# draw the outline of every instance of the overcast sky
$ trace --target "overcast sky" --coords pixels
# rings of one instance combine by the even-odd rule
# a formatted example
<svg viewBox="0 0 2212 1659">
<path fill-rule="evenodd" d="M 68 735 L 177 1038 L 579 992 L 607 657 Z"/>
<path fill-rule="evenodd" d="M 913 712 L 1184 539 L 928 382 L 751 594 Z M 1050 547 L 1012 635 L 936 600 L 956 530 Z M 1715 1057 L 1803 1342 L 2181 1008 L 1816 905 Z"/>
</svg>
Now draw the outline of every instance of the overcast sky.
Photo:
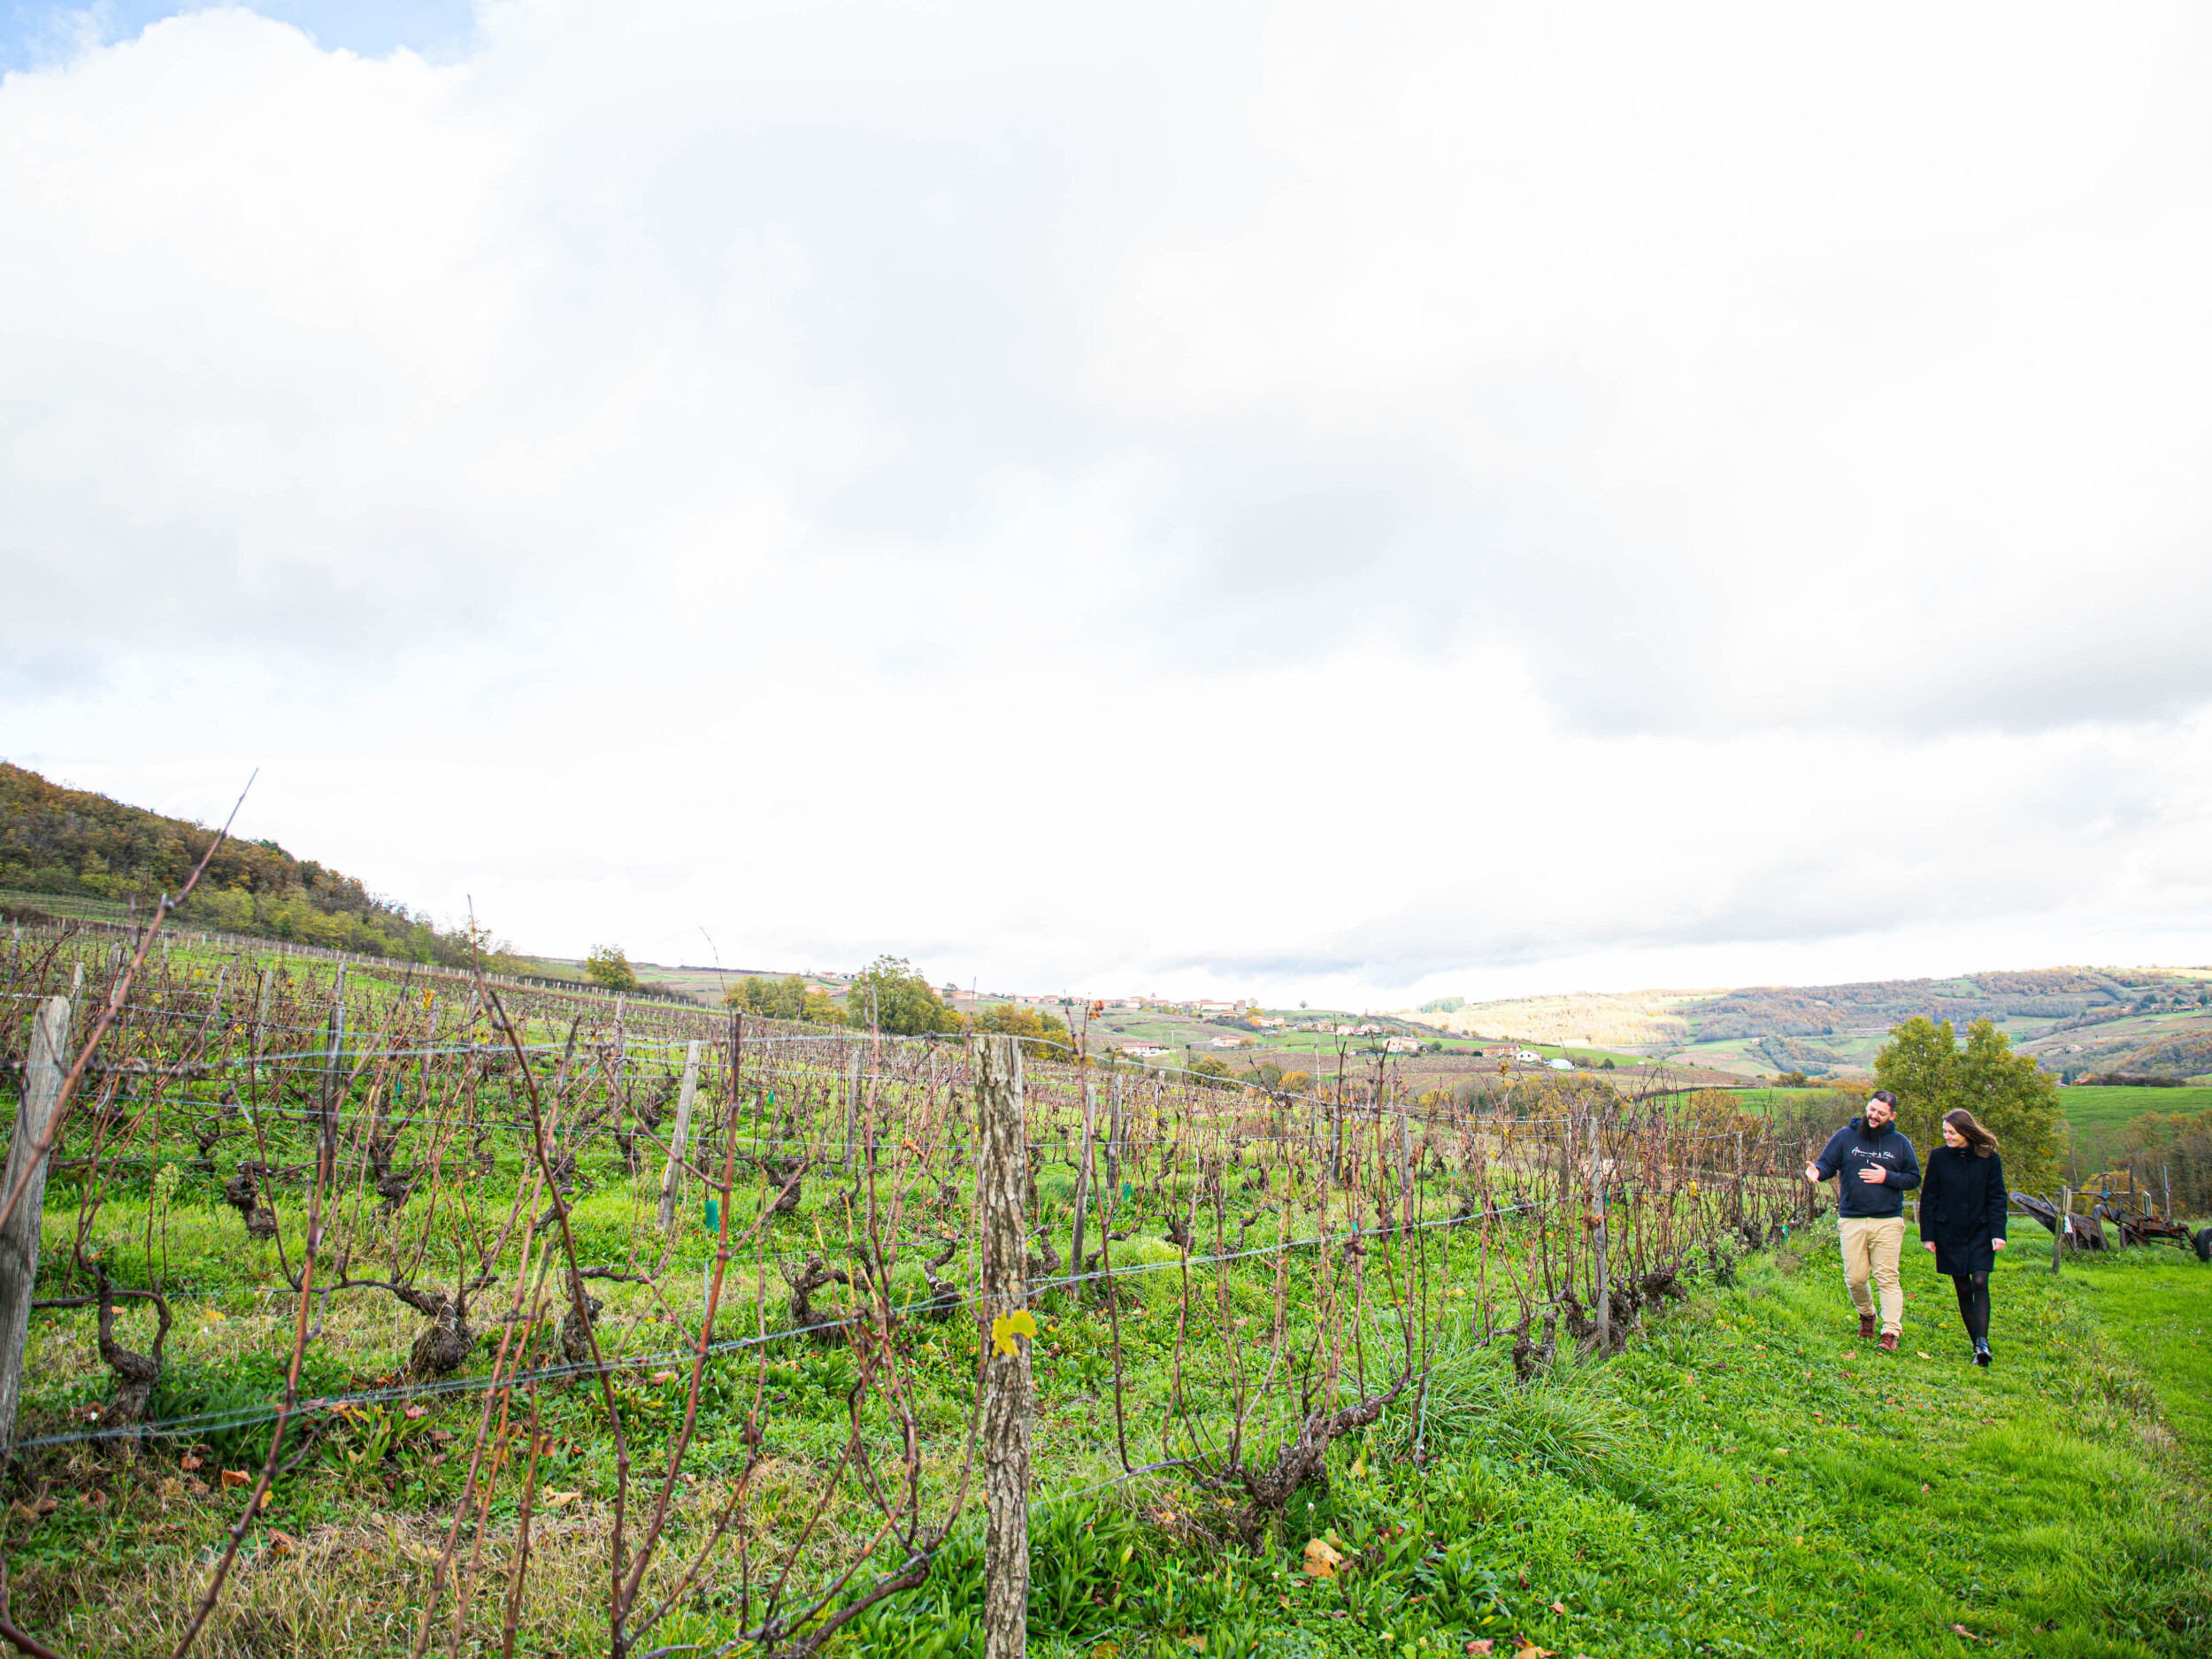
<svg viewBox="0 0 2212 1659">
<path fill-rule="evenodd" d="M 850 967 L 885 949 L 984 989 L 1222 993 L 1390 1007 L 1417 998 L 2212 958 L 2212 14 L 2200 7 L 1005 4 L 297 4 L 172 15 L 142 3 L 74 15 L 16 1 L 0 56 L 0 755 L 80 785 L 215 822 L 258 765 L 240 826 L 447 917 L 466 903 L 525 948 L 757 967 Z"/>
</svg>

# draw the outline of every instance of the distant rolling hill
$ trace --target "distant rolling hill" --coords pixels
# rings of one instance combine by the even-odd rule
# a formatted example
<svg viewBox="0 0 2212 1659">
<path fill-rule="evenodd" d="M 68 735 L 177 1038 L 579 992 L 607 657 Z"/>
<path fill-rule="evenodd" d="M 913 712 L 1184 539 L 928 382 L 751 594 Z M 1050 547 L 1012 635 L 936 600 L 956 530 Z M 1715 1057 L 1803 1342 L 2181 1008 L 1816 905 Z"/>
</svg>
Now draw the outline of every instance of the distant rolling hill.
<svg viewBox="0 0 2212 1659">
<path fill-rule="evenodd" d="M 1576 995 L 1474 1004 L 1443 998 L 1408 1016 L 1470 1035 L 1617 1048 L 1759 1078 L 1801 1071 L 1810 1077 L 1863 1076 L 1893 1025 L 1916 1016 L 1949 1020 L 1959 1028 L 1985 1018 L 2064 1079 L 2109 1074 L 2179 1079 L 2212 1074 L 2212 969 L 2055 969 L 1979 973 L 1947 979 L 1886 980 L 1818 986 L 1649 991 L 1615 995 Z"/>
</svg>

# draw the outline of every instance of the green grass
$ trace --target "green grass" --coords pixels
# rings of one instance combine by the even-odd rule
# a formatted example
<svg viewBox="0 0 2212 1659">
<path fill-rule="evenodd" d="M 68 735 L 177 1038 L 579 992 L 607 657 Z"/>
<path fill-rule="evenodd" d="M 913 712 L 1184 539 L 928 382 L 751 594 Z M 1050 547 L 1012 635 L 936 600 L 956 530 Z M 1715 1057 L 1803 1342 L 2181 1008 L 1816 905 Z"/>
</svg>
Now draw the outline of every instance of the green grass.
<svg viewBox="0 0 2212 1659">
<path fill-rule="evenodd" d="M 2160 1246 L 2124 1251 L 2113 1261 L 2084 1264 L 2084 1271 L 2063 1275 L 2064 1292 L 2150 1384 L 2160 1401 L 2160 1423 L 2176 1439 L 2179 1454 L 2200 1477 L 2212 1479 L 2212 1269 L 2170 1247 Z"/>
<path fill-rule="evenodd" d="M 2077 1133 L 2116 1131 L 2139 1116 L 2147 1113 L 2193 1115 L 2212 1110 L 2212 1087 L 2154 1087 L 2074 1085 L 2061 1090 L 2061 1103 L 2069 1125 Z"/>
<path fill-rule="evenodd" d="M 1609 1365 L 1563 1368 L 1529 1391 L 1515 1389 L 1497 1356 L 1467 1352 L 1445 1369 L 1419 1414 L 1428 1464 L 1413 1466 L 1414 1409 L 1337 1448 L 1326 1489 L 1310 1492 L 1271 1549 L 1193 1548 L 1118 1502 L 1041 1509 L 1035 1523 L 1032 1647 L 1041 1654 L 1320 1654 L 1421 1659 L 1487 1636 L 1506 1655 L 1523 1639 L 1561 1654 L 2183 1655 L 2212 1652 L 2212 1548 L 2202 1516 L 2204 1463 L 2193 1460 L 2212 1388 L 2212 1271 L 2170 1251 L 2047 1271 L 2047 1256 L 2025 1249 L 2002 1261 L 1994 1288 L 1996 1367 L 1983 1372 L 1967 1363 L 1947 1286 L 1923 1259 L 1909 1263 L 1907 1340 L 1894 1357 L 1859 1343 L 1836 1268 L 1832 1231 L 1821 1227 L 1785 1255 L 1745 1263 L 1738 1286 L 1701 1294 Z M 973 1564 L 965 1558 L 836 1651 L 872 1655 L 965 1652 L 974 1622 Z M 1297 1571 L 1300 1546 L 1317 1533 L 1351 1556 L 1345 1576 L 1323 1584 Z"/>
<path fill-rule="evenodd" d="M 1031 1647 L 1041 1656 L 1185 1659 L 1201 1637 L 1204 1653 L 1441 1659 L 1485 1637 L 1508 1655 L 1523 1638 L 1563 1655 L 1978 1654 L 2124 1659 L 2212 1653 L 2212 1545 L 2203 1517 L 2212 1439 L 2212 1271 L 2171 1249 L 2070 1263 L 2055 1279 L 2032 1230 L 1996 1274 L 1993 1370 L 1970 1367 L 1945 1283 L 1919 1256 L 1909 1262 L 1906 1343 L 1894 1357 L 1859 1342 L 1839 1279 L 1832 1226 L 1819 1225 L 1652 1323 L 1617 1361 L 1560 1365 L 1529 1389 L 1516 1386 L 1502 1353 L 1463 1346 L 1446 1356 L 1427 1394 L 1333 1450 L 1328 1481 L 1301 1493 L 1275 1537 L 1251 1549 L 1205 1534 L 1207 1504 L 1187 1487 L 1156 1479 L 1034 1507 Z M 331 1460 L 282 1484 L 269 1522 L 303 1539 L 349 1540 L 326 1591 L 257 1554 L 234 1587 L 238 1604 L 280 1623 L 299 1652 L 381 1652 L 382 1637 L 339 1641 L 333 1621 L 374 1579 L 404 1625 L 455 1475 L 422 1444 L 400 1448 L 391 1493 L 353 1476 L 340 1440 Z M 158 1468 L 134 1481 L 104 1471 L 117 1501 L 99 1515 L 73 1502 L 18 1547 L 19 1583 L 50 1620 L 69 1563 L 119 1599 L 136 1562 L 161 1605 L 189 1581 L 219 1517 L 155 1494 Z M 980 1548 L 971 1530 L 940 1561 L 929 1581 L 831 1645 L 845 1659 L 974 1653 Z M 836 1438 L 843 1354 L 795 1354 L 779 1440 L 818 1455 Z M 595 1652 L 588 1560 L 548 1563 L 532 1652 Z M 85 1598 L 69 1622 L 68 1651 L 156 1651 L 149 1612 Z M 585 1396 L 548 1399 L 550 1419 L 584 1445 L 557 1480 L 603 1495 L 609 1474 Z M 266 1394 L 270 1379 L 236 1363 L 180 1371 L 173 1386 L 217 1396 Z M 1173 1346 L 1135 1319 L 1127 1327 L 1136 1396 L 1157 1392 Z M 466 1402 L 445 1402 L 417 1429 L 388 1412 L 360 1437 L 466 1429 Z M 1324 1583 L 1298 1571 L 1303 1544 L 1327 1537 L 1348 1557 L 1342 1575 Z M 726 1616 L 703 1607 L 655 1635 L 670 1643 L 726 1637 Z M 973 1361 L 964 1348 L 929 1385 L 954 1402 Z M 1094 1350 L 1095 1333 L 1054 1318 L 1045 1340 Z M 127 1614 L 133 1637 L 104 1648 L 89 1633 Z M 154 1518 L 192 1520 L 189 1532 L 165 1543 Z"/>
<path fill-rule="evenodd" d="M 1743 1111 L 1770 1116 L 1778 1108 L 1822 1099 L 1834 1092 L 1831 1087 L 1815 1087 L 1802 1089 L 1771 1087 L 1748 1088 L 1735 1092 L 1732 1099 Z"/>
</svg>

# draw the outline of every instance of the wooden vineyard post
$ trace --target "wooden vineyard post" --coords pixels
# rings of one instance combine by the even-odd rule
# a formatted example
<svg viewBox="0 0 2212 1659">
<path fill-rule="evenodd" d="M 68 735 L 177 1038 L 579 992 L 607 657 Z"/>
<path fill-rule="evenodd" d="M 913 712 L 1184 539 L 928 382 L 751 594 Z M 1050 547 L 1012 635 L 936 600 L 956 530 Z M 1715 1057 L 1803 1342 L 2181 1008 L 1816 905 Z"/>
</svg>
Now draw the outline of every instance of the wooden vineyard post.
<svg viewBox="0 0 2212 1659">
<path fill-rule="evenodd" d="M 12 1192 L 29 1170 L 28 1182 L 0 1234 L 0 1463 L 11 1450 L 19 1404 L 42 1221 L 48 1160 L 41 1156 L 33 1168 L 33 1150 L 46 1136 L 58 1105 L 65 1069 L 71 1020 L 71 999 L 56 995 L 42 1002 L 35 1013 L 2 1192 Z"/>
<path fill-rule="evenodd" d="M 985 1361 L 981 1433 L 987 1517 L 985 1547 L 984 1659 L 1019 1659 L 1025 1655 L 1029 1575 L 1027 1518 L 1033 1385 L 1028 1335 L 1033 1335 L 1033 1319 L 1027 1312 L 1025 1212 L 1027 1164 L 1020 1049 L 1017 1038 L 987 1037 L 976 1040 L 975 1069 L 979 1126 L 978 1179 L 982 1225 L 982 1295 L 979 1316 Z"/>
<path fill-rule="evenodd" d="M 848 1171 L 852 1167 L 860 1091 L 861 1061 L 857 1049 L 849 1056 L 845 1093 L 845 1131 L 841 1168 Z"/>
<path fill-rule="evenodd" d="M 2072 1195 L 2071 1188 L 2062 1187 L 2061 1202 L 2055 1228 L 2051 1265 L 2051 1271 L 2055 1276 L 2060 1272 L 2062 1250 L 2070 1223 L 2070 1216 Z"/>
<path fill-rule="evenodd" d="M 670 1144 L 671 1150 L 662 1178 L 658 1221 L 660 1229 L 664 1234 L 673 1229 L 681 1183 L 682 1169 L 698 1079 L 701 1045 L 695 1039 L 687 1043 L 676 1115 Z"/>
<path fill-rule="evenodd" d="M 1087 1075 L 1083 1080 L 1083 1133 L 1076 1177 L 1071 1256 L 1068 1270 L 1080 1293 L 1082 1279 L 1088 1192 L 1093 1178 L 1094 1140 L 1096 1111 L 1096 1093 L 1094 1081 Z"/>
<path fill-rule="evenodd" d="M 1118 1217 L 1122 1179 L 1121 1155 L 1125 1133 L 1125 1109 L 1123 1079 L 1115 1079 L 1112 1111 L 1107 1154 L 1108 1204 L 1106 1213 L 1110 1218 Z"/>
<path fill-rule="evenodd" d="M 1584 1118 L 1589 1137 L 1588 1202 L 1592 1214 L 1591 1241 L 1593 1255 L 1593 1279 L 1598 1350 L 1601 1355 L 1609 1349 L 1610 1322 L 1606 1227 L 1606 1197 L 1600 1131 L 1594 1113 Z"/>
<path fill-rule="evenodd" d="M 1414 1224 L 1413 1202 L 1414 1170 L 1409 1128 L 1409 1108 L 1403 1099 L 1398 1102 L 1397 1124 L 1397 1157 L 1402 1219 L 1409 1231 Z"/>
<path fill-rule="evenodd" d="M 1743 1203 L 1746 1168 L 1744 1155 L 1744 1136 L 1741 1130 L 1735 1132 L 1736 1152 L 1733 1202 L 1733 1218 L 1740 1227 L 1743 1218 Z"/>
</svg>

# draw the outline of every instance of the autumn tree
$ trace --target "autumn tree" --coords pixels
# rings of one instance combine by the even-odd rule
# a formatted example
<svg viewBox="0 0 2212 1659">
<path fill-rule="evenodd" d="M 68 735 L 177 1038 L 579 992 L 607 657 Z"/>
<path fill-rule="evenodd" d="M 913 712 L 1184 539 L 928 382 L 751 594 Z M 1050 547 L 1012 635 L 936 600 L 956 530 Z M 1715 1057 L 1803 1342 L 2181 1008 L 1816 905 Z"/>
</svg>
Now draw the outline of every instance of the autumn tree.
<svg viewBox="0 0 2212 1659">
<path fill-rule="evenodd" d="M 1015 1036 L 1023 1039 L 1025 1052 L 1037 1057 L 1065 1057 L 1073 1047 L 1070 1027 L 1061 1018 L 1028 1005 L 1005 1002 L 983 1010 L 975 1019 L 976 1029 L 995 1034 Z"/>
<path fill-rule="evenodd" d="M 856 975 L 848 992 L 846 1019 L 855 1025 L 879 1027 L 885 1033 L 905 1036 L 958 1030 L 959 1018 L 942 1002 L 935 990 L 906 960 L 884 954 Z"/>
<path fill-rule="evenodd" d="M 845 1024 L 845 1013 L 826 992 L 810 987 L 801 974 L 792 973 L 772 979 L 761 976 L 746 976 L 726 991 L 724 1004 L 765 1018 L 820 1025 Z"/>
<path fill-rule="evenodd" d="M 593 946 L 585 961 L 585 970 L 588 979 L 606 989 L 618 993 L 634 992 L 638 987 L 638 979 L 621 946 L 611 944 Z"/>
<path fill-rule="evenodd" d="M 1898 1095 L 1898 1124 L 1923 1154 L 1942 1142 L 1939 1121 L 1947 1112 L 1962 1107 L 1970 1111 L 2000 1140 L 2009 1183 L 2032 1190 L 2056 1184 L 2061 1137 L 2061 1113 L 2057 1081 L 2030 1056 L 2014 1053 L 2008 1038 L 1986 1019 L 1970 1025 L 1964 1046 L 1958 1044 L 1952 1023 L 1917 1017 L 1893 1028 L 1890 1041 L 1875 1058 L 1877 1083 Z"/>
</svg>

